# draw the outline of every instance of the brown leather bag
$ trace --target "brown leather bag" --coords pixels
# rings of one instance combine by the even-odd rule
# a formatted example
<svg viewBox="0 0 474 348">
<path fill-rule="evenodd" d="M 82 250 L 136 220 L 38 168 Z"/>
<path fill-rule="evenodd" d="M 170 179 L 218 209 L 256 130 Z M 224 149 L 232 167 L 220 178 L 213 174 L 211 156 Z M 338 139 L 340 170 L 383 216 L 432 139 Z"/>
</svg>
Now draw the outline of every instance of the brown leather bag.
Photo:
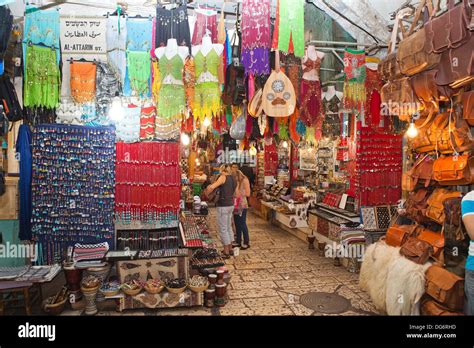
<svg viewBox="0 0 474 348">
<path fill-rule="evenodd" d="M 423 153 L 437 151 L 444 153 L 453 153 L 453 148 L 451 144 L 451 139 L 449 131 L 449 113 L 443 113 L 436 116 L 430 116 L 418 129 L 419 134 L 411 142 L 413 148 L 416 152 Z"/>
<path fill-rule="evenodd" d="M 415 192 L 411 192 L 406 202 L 406 215 L 410 218 L 418 223 L 422 223 L 426 221 L 425 212 L 428 207 L 428 203 L 427 202 L 430 195 L 431 191 L 423 188 Z"/>
<path fill-rule="evenodd" d="M 433 167 L 434 159 L 426 155 L 421 158 L 414 164 L 412 168 L 402 175 L 402 189 L 409 192 L 413 191 L 421 179 L 424 183 L 424 187 L 428 187 L 430 183 L 433 178 Z"/>
<path fill-rule="evenodd" d="M 381 90 L 381 99 L 385 107 L 387 105 L 390 115 L 398 115 L 401 121 L 409 121 L 412 114 L 420 111 L 421 105 L 412 88 L 409 78 L 405 77 L 390 81 L 383 86 Z"/>
<path fill-rule="evenodd" d="M 424 296 L 421 302 L 420 311 L 422 316 L 463 316 L 463 313 L 458 311 L 453 311 L 435 301 L 428 296 Z"/>
<path fill-rule="evenodd" d="M 417 231 L 417 239 L 424 241 L 431 245 L 433 249 L 433 258 L 440 259 L 442 255 L 441 254 L 443 251 L 445 242 L 444 240 L 444 236 L 443 232 L 434 232 L 424 228 L 419 228 Z"/>
<path fill-rule="evenodd" d="M 463 109 L 463 118 L 470 126 L 474 126 L 474 91 L 470 91 L 468 92 L 464 92 L 461 97 Z"/>
<path fill-rule="evenodd" d="M 471 133 L 470 128 L 468 124 L 460 115 L 460 111 L 454 111 L 449 114 L 449 133 L 450 135 L 452 148 L 458 153 L 466 152 L 470 152 L 474 151 L 474 139 Z"/>
<path fill-rule="evenodd" d="M 444 207 L 443 205 L 445 200 L 450 198 L 454 198 L 461 197 L 463 193 L 455 191 L 451 191 L 443 188 L 439 188 L 434 190 L 434 191 L 430 196 L 428 200 L 428 207 L 426 211 L 426 217 L 440 224 L 443 224 L 445 219 Z"/>
<path fill-rule="evenodd" d="M 433 265 L 426 271 L 426 294 L 432 297 L 437 301 L 452 310 L 462 310 L 464 302 L 464 280 L 460 277 L 452 273 L 437 265 Z"/>
<path fill-rule="evenodd" d="M 450 49 L 443 52 L 441 55 L 438 72 L 436 75 L 436 83 L 439 85 L 448 85 L 453 88 L 459 88 L 474 81 L 474 35 L 471 35 L 468 42 L 457 48 Z"/>
<path fill-rule="evenodd" d="M 400 250 L 400 254 L 404 256 L 410 260 L 418 264 L 425 264 L 432 255 L 433 253 L 433 249 L 431 245 L 425 241 L 420 240 L 414 237 L 408 237 L 404 244 L 402 246 Z"/>
<path fill-rule="evenodd" d="M 440 86 L 436 84 L 435 78 L 438 71 L 437 69 L 430 70 L 424 71 L 411 77 L 410 80 L 414 91 L 418 98 L 425 104 L 434 105 L 435 108 L 438 109 L 438 101 L 446 101 L 455 94 L 454 90 L 448 86 Z"/>
<path fill-rule="evenodd" d="M 424 70 L 430 69 L 438 64 L 441 58 L 439 54 L 432 52 L 431 41 L 427 38 L 425 26 L 432 14 L 431 0 L 420 2 L 407 37 L 400 41 L 398 49 L 397 56 L 401 71 L 404 75 L 411 76 L 416 74 Z M 423 24 L 416 32 L 415 29 L 422 13 L 423 15 Z"/>
<path fill-rule="evenodd" d="M 441 157 L 435 160 L 433 166 L 433 177 L 440 185 L 469 185 L 474 183 L 474 157 L 465 154 L 463 155 Z"/>
<path fill-rule="evenodd" d="M 387 245 L 395 247 L 399 247 L 404 244 L 408 237 L 414 233 L 418 226 L 416 225 L 397 225 L 395 224 L 388 228 L 385 237 L 385 241 Z"/>
<path fill-rule="evenodd" d="M 472 12 L 468 0 L 463 0 L 455 6 L 455 0 L 448 0 L 448 7 L 447 11 L 438 16 L 431 19 L 426 25 L 426 30 L 431 33 L 429 35 L 432 39 L 434 53 L 441 53 L 449 49 L 460 47 L 469 40 L 470 36 L 469 28 L 471 20 Z"/>
</svg>

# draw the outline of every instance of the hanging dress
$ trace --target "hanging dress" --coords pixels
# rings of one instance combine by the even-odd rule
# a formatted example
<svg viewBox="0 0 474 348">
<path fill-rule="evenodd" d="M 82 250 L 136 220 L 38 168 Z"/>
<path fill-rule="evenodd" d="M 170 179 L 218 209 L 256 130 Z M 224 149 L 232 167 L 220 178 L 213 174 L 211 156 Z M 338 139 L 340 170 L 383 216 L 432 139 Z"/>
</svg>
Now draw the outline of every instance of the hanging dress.
<svg viewBox="0 0 474 348">
<path fill-rule="evenodd" d="M 290 40 L 293 44 L 295 57 L 304 57 L 305 42 L 304 44 L 304 10 L 305 0 L 279 0 L 278 41 L 278 46 L 279 50 L 286 53 L 290 53 Z"/>
<path fill-rule="evenodd" d="M 187 10 L 187 1 L 183 1 L 182 5 L 170 10 L 167 9 L 160 4 L 157 5 L 156 16 L 155 47 L 166 47 L 168 39 L 175 38 L 180 46 L 187 46 L 191 49 L 190 31 Z"/>
<path fill-rule="evenodd" d="M 307 80 L 303 78 L 301 79 L 300 96 L 300 118 L 307 127 L 315 127 L 320 130 L 322 122 L 321 111 L 321 85 L 319 80 Z M 315 61 L 306 56 L 306 60 L 302 62 L 303 73 L 311 72 L 312 70 L 316 70 L 318 77 L 322 60 L 318 57 Z"/>
<path fill-rule="evenodd" d="M 217 115 L 221 110 L 221 91 L 218 80 L 218 69 L 220 61 L 220 57 L 213 48 L 205 57 L 201 50 L 196 54 L 194 59 L 195 67 L 195 72 L 196 82 L 194 90 L 194 96 L 193 115 L 202 122 L 207 117 L 211 119 L 213 115 Z M 209 73 L 215 78 L 206 80 L 200 80 L 202 74 L 207 72 Z"/>
<path fill-rule="evenodd" d="M 323 98 L 322 102 L 324 111 L 324 119 L 322 127 L 322 135 L 326 137 L 336 137 L 341 135 L 341 120 L 339 114 L 339 110 L 341 101 L 336 94 L 329 100 Z"/>
<path fill-rule="evenodd" d="M 125 81 L 127 60 L 126 62 L 126 45 L 127 31 L 126 20 L 117 16 L 111 16 L 107 18 L 106 31 L 107 55 L 108 61 L 113 69 L 122 87 Z"/>
<path fill-rule="evenodd" d="M 209 32 L 212 42 L 213 43 L 217 43 L 218 36 L 217 23 L 217 12 L 211 9 L 203 8 L 199 8 L 195 10 L 196 21 L 194 27 L 193 35 L 192 40 L 192 45 L 200 45 L 202 42 L 202 40 L 206 34 L 206 32 Z"/>
<path fill-rule="evenodd" d="M 75 61 L 70 63 L 70 82 L 71 96 L 76 103 L 84 103 L 92 101 L 94 99 L 96 92 L 96 79 L 97 67 L 96 63 L 88 62 Z"/>
<path fill-rule="evenodd" d="M 20 240 L 31 240 L 32 233 L 31 228 L 32 206 L 31 192 L 32 174 L 32 136 L 31 131 L 28 125 L 22 124 L 19 128 L 16 146 L 16 150 L 20 155 L 20 176 L 19 185 L 20 207 L 19 211 L 20 229 L 19 236 Z"/>
<path fill-rule="evenodd" d="M 366 79 L 365 50 L 356 50 L 346 49 L 344 55 L 344 71 L 346 75 L 346 80 L 344 86 L 344 107 L 348 109 L 358 110 L 360 112 L 366 101 L 365 79 Z"/>
</svg>

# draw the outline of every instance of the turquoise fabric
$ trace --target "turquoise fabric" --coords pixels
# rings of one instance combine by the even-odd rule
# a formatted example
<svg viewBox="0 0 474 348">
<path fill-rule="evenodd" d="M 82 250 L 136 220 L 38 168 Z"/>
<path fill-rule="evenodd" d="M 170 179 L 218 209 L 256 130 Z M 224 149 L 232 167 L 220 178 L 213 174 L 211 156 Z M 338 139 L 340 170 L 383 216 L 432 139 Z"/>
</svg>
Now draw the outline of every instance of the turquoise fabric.
<svg viewBox="0 0 474 348">
<path fill-rule="evenodd" d="M 2 235 L 3 242 L 2 245 L 3 245 L 2 252 L 7 253 L 7 246 L 16 245 L 20 245 L 21 243 L 18 236 L 19 234 L 19 220 L 0 220 L 0 231 Z M 26 258 L 16 257 L 2 257 L 5 255 L 0 255 L 0 267 L 11 267 L 22 266 L 26 264 Z"/>
<path fill-rule="evenodd" d="M 143 19 L 127 18 L 127 50 L 132 51 L 150 51 L 152 48 L 152 19 Z"/>
</svg>

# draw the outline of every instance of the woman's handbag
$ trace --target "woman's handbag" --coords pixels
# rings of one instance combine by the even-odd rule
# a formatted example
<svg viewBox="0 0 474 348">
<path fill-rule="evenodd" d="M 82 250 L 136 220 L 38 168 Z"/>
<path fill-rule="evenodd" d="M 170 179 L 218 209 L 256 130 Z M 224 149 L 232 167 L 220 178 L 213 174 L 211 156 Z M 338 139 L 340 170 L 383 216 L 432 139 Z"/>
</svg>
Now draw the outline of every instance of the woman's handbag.
<svg viewBox="0 0 474 348">
<path fill-rule="evenodd" d="M 415 192 L 411 192 L 409 197 L 406 202 L 406 215 L 411 219 L 418 223 L 422 223 L 426 221 L 425 212 L 428 207 L 428 199 L 431 193 L 431 191 L 427 189 L 423 188 Z"/>
<path fill-rule="evenodd" d="M 461 155 L 442 157 L 435 160 L 433 166 L 433 177 L 440 185 L 469 185 L 474 183 L 474 157 L 467 154 Z"/>
<path fill-rule="evenodd" d="M 412 192 L 421 179 L 424 181 L 424 186 L 427 187 L 431 184 L 430 183 L 433 178 L 433 166 L 434 160 L 426 154 L 414 164 L 412 168 L 402 175 L 402 189 L 405 191 Z"/>
<path fill-rule="evenodd" d="M 426 216 L 430 219 L 440 224 L 443 224 L 445 220 L 444 205 L 443 207 L 444 201 L 450 198 L 455 198 L 462 197 L 462 192 L 452 191 L 443 188 L 435 189 L 428 200 L 428 207 L 426 211 Z"/>
<path fill-rule="evenodd" d="M 439 259 L 440 258 L 444 248 L 444 233 L 434 232 L 424 228 L 421 228 L 417 230 L 417 234 L 416 238 L 420 240 L 424 241 L 431 245 L 431 246 L 433 250 L 432 256 L 437 259 Z"/>
<path fill-rule="evenodd" d="M 474 91 L 470 91 L 468 92 L 464 92 L 461 97 L 463 110 L 463 118 L 470 126 L 474 126 Z"/>
<path fill-rule="evenodd" d="M 424 265 L 433 254 L 433 249 L 431 245 L 425 241 L 418 239 L 414 237 L 409 237 L 402 246 L 400 250 L 400 254 L 404 256 L 410 260 L 418 264 Z"/>
<path fill-rule="evenodd" d="M 452 273 L 437 265 L 433 265 L 426 271 L 426 293 L 440 303 L 452 310 L 462 310 L 464 303 L 464 280 L 460 277 Z"/>
<path fill-rule="evenodd" d="M 385 237 L 385 241 L 387 245 L 395 247 L 399 247 L 404 244 L 408 237 L 414 233 L 418 226 L 416 225 L 397 225 L 395 224 L 388 228 Z"/>
</svg>

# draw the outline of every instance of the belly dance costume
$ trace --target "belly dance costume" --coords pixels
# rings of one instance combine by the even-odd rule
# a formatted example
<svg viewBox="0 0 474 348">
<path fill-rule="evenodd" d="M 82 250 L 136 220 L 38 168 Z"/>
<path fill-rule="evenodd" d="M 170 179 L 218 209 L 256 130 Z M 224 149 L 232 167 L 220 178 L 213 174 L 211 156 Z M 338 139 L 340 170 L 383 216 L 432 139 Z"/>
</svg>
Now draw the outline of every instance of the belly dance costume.
<svg viewBox="0 0 474 348">
<path fill-rule="evenodd" d="M 344 106 L 348 109 L 355 109 L 361 111 L 362 107 L 366 101 L 366 92 L 364 83 L 366 78 L 365 51 L 361 50 L 354 50 L 346 49 L 344 56 L 344 71 L 346 75 L 346 80 L 344 86 Z"/>
<path fill-rule="evenodd" d="M 206 33 L 206 30 L 210 32 L 211 39 L 213 43 L 217 43 L 217 12 L 213 10 L 205 8 L 199 8 L 195 10 L 196 20 L 193 33 L 192 42 L 193 45 L 200 45 L 202 42 L 202 40 Z"/>
<path fill-rule="evenodd" d="M 159 4 L 157 5 L 155 35 L 155 47 L 166 47 L 168 39 L 173 38 L 177 39 L 178 45 L 191 47 L 190 31 L 187 12 L 187 1 L 183 1 L 182 5 L 170 10 L 165 8 Z"/>
<path fill-rule="evenodd" d="M 339 107 L 341 100 L 335 95 L 329 100 L 323 98 L 323 103 L 324 111 L 325 115 L 322 127 L 322 132 L 323 136 L 332 137 L 336 137 L 341 135 L 341 122 L 339 114 Z"/>
<path fill-rule="evenodd" d="M 196 81 L 194 93 L 193 115 L 202 122 L 206 117 L 210 118 L 214 115 L 220 114 L 221 108 L 221 91 L 217 77 L 218 73 L 218 69 L 220 61 L 220 57 L 213 48 L 205 57 L 200 50 L 196 55 L 194 60 L 195 62 L 195 71 Z M 208 80 L 202 80 L 201 74 L 208 72 L 216 79 Z"/>
<path fill-rule="evenodd" d="M 301 79 L 300 98 L 300 117 L 304 124 L 309 127 L 315 127 L 320 129 L 322 124 L 321 109 L 321 86 L 320 81 L 307 80 L 303 78 Z M 321 63 L 321 59 L 319 57 L 314 61 L 309 58 L 302 64 L 304 74 L 313 70 L 317 71 L 319 77 L 319 71 Z"/>
<path fill-rule="evenodd" d="M 179 136 L 179 130 L 181 123 L 182 117 L 186 109 L 186 104 L 184 84 L 164 83 L 166 77 L 171 76 L 174 80 L 183 81 L 183 73 L 184 63 L 181 57 L 177 54 L 170 59 L 164 54 L 159 60 L 160 80 L 161 78 L 160 88 L 158 94 L 158 116 L 156 119 L 156 137 L 161 140 L 168 139 L 174 139 Z"/>
</svg>

